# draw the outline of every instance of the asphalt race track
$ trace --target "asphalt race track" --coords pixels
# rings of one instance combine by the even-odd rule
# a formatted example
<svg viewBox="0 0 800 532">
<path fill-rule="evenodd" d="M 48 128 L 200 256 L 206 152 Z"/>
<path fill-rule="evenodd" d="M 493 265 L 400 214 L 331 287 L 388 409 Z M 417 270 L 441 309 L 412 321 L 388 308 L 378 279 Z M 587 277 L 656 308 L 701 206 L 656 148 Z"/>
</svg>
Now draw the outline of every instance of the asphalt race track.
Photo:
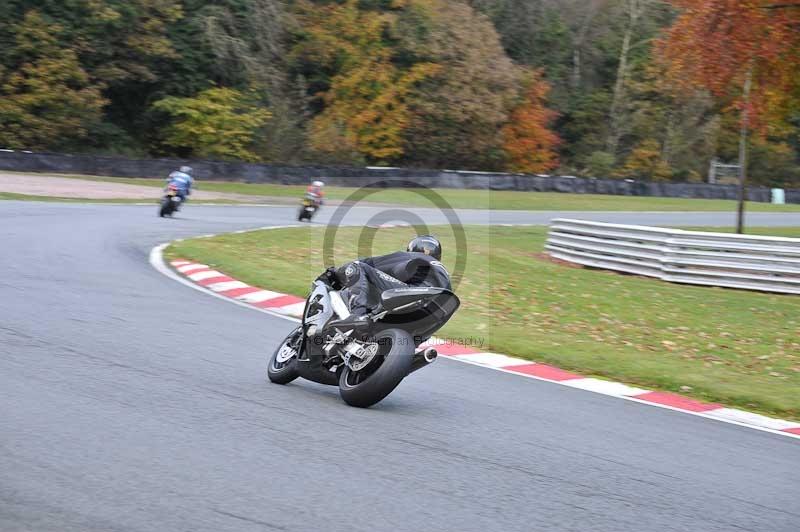
<svg viewBox="0 0 800 532">
<path fill-rule="evenodd" d="M 187 206 L 179 220 L 157 219 L 154 206 L 0 202 L 0 528 L 3 532 L 184 531 L 552 531 L 796 531 L 800 526 L 800 444 L 798 440 L 444 360 L 408 378 L 388 399 L 368 411 L 347 407 L 334 389 L 299 381 L 284 387 L 265 382 L 265 357 L 292 327 L 290 322 L 215 299 L 166 278 L 147 263 L 153 245 L 180 237 L 292 222 L 293 208 Z M 730 223 L 730 214 L 487 213 L 460 212 L 463 223 L 543 223 L 558 215 L 632 223 L 697 225 Z M 752 214 L 752 225 L 800 225 L 800 215 Z M 375 209 L 353 209 L 353 224 L 374 218 Z M 421 213 L 430 224 L 438 220 L 432 213 Z"/>
</svg>

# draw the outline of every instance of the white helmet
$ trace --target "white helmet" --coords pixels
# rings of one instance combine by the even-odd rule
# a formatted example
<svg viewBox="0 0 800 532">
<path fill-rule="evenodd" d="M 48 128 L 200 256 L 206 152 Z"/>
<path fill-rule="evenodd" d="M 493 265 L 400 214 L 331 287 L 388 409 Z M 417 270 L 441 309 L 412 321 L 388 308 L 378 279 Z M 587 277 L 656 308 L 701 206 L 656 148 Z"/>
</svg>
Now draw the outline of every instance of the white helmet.
<svg viewBox="0 0 800 532">
<path fill-rule="evenodd" d="M 322 187 L 324 186 L 324 182 L 317 180 L 316 180 L 312 182 L 312 185 L 316 187 Z"/>
<path fill-rule="evenodd" d="M 179 169 L 180 172 L 188 175 L 192 175 L 193 171 L 193 169 L 189 166 L 181 166 Z"/>
</svg>

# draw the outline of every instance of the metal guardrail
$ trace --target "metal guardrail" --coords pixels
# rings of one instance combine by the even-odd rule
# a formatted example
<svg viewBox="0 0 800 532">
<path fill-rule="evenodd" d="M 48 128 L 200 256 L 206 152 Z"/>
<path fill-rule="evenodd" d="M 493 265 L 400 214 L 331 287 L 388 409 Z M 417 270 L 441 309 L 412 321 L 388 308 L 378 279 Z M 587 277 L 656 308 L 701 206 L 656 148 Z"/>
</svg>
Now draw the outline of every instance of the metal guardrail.
<svg viewBox="0 0 800 532">
<path fill-rule="evenodd" d="M 800 294 L 800 239 L 689 231 L 641 226 L 613 224 L 566 219 L 556 219 L 551 222 L 546 248 L 551 256 L 558 259 L 591 267 L 618 271 L 657 278 L 671 282 L 754 290 L 790 294 Z"/>
</svg>

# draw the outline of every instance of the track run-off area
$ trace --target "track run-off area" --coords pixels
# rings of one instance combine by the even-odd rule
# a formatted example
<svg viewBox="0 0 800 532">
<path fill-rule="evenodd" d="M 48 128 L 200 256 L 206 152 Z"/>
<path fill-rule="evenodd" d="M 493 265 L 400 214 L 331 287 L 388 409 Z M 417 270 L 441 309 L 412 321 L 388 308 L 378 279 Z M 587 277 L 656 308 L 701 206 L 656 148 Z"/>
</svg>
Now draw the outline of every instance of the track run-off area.
<svg viewBox="0 0 800 532">
<path fill-rule="evenodd" d="M 0 509 L 1 531 L 276 531 L 496 531 L 565 530 L 626 531 L 717 530 L 794 531 L 800 527 L 800 443 L 793 439 L 464 364 L 439 363 L 406 379 L 385 401 L 366 411 L 345 406 L 335 389 L 299 380 L 288 386 L 269 385 L 265 376 L 266 357 L 293 326 L 293 322 L 228 303 L 174 282 L 151 267 L 147 258 L 154 245 L 179 238 L 292 223 L 295 207 L 188 206 L 173 220 L 156 218 L 155 206 L 0 202 Z M 730 226 L 732 213 L 586 213 L 502 211 L 457 211 L 463 224 L 545 224 L 555 216 L 647 225 Z M 750 213 L 750 225 L 800 226 L 800 214 Z M 345 223 L 364 224 L 375 219 L 381 209 L 354 207 Z M 430 224 L 446 222 L 440 213 L 411 208 Z M 317 222 L 325 223 L 334 210 L 323 210 Z"/>
</svg>

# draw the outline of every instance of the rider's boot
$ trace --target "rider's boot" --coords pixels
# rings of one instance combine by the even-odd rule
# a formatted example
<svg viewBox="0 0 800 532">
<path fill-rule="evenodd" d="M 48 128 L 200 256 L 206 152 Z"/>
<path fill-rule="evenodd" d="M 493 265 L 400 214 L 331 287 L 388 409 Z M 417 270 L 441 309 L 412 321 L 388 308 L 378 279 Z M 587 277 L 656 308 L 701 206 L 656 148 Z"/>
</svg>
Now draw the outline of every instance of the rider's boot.
<svg viewBox="0 0 800 532">
<path fill-rule="evenodd" d="M 370 324 L 371 320 L 365 307 L 357 307 L 351 310 L 351 314 L 345 318 L 330 321 L 329 326 L 337 328 L 342 331 L 353 329 L 360 329 Z"/>
</svg>

